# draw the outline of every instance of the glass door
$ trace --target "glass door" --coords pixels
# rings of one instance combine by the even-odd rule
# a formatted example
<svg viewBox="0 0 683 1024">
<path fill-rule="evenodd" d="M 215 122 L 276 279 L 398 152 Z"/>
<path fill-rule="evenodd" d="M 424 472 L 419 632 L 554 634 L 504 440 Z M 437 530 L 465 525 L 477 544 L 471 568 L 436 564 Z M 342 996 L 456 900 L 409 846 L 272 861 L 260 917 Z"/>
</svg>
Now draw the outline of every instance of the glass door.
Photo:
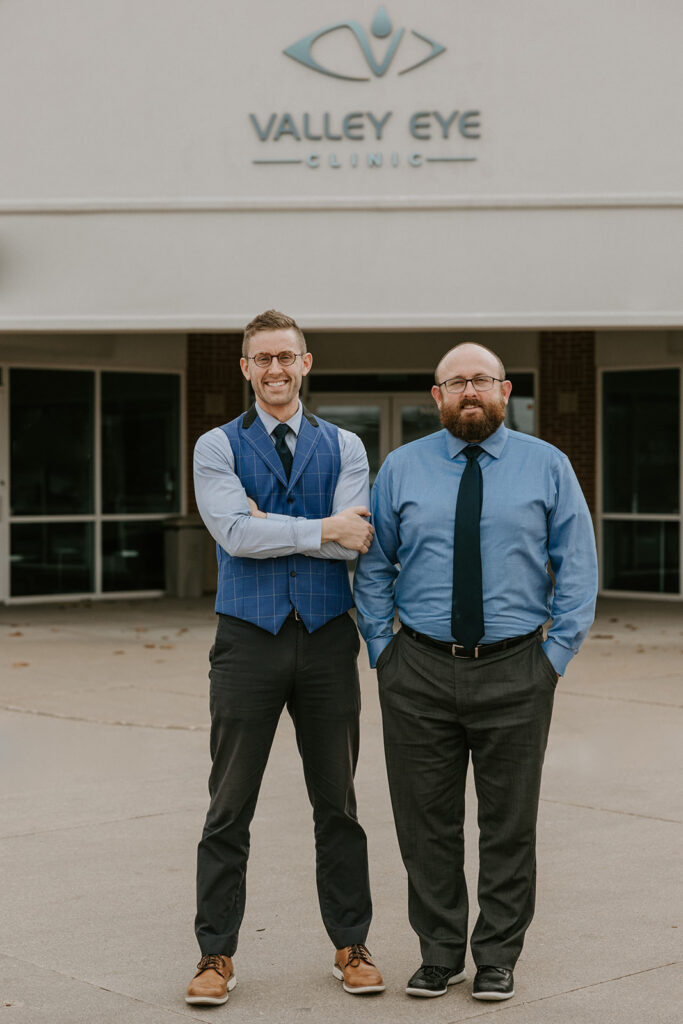
<svg viewBox="0 0 683 1024">
<path fill-rule="evenodd" d="M 392 419 L 392 441 L 391 448 L 393 449 L 441 429 L 441 425 L 438 409 L 431 395 L 421 392 L 396 395 L 392 399 L 393 414 Z"/>
<path fill-rule="evenodd" d="M 370 483 L 373 483 L 382 462 L 391 448 L 391 431 L 390 398 L 386 395 L 335 393 L 328 393 L 316 397 L 310 396 L 307 405 L 320 417 L 358 435 L 364 444 L 368 457 L 370 469 Z"/>
<path fill-rule="evenodd" d="M 395 448 L 441 429 L 439 411 L 431 394 L 432 374 L 412 375 L 403 374 L 387 375 L 376 374 L 347 376 L 346 374 L 312 377 L 305 404 L 322 417 L 361 436 L 368 453 L 371 483 L 375 478 L 382 461 Z M 514 371 L 508 375 L 513 385 L 513 396 L 507 407 L 506 423 L 509 428 L 533 434 L 536 428 L 535 394 L 536 390 L 535 371 Z M 388 390 L 377 390 L 384 384 Z M 345 383 L 350 390 L 342 390 Z"/>
<path fill-rule="evenodd" d="M 440 429 L 440 422 L 437 408 L 431 396 L 423 392 L 403 393 L 396 395 L 361 393 L 352 394 L 340 392 L 315 396 L 310 394 L 307 405 L 321 417 L 355 433 L 361 438 L 367 451 L 370 468 L 370 482 L 373 483 L 381 464 L 390 451 L 408 442 Z"/>
</svg>

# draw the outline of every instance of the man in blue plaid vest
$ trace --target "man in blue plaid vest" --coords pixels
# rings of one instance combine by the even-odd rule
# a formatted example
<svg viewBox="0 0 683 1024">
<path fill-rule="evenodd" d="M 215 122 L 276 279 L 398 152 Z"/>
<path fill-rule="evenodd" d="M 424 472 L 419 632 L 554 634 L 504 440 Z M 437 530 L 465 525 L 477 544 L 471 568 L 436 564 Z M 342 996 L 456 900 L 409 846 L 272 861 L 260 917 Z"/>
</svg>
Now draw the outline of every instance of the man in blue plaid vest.
<svg viewBox="0 0 683 1024">
<path fill-rule="evenodd" d="M 255 405 L 234 420 L 201 436 L 194 451 L 194 480 L 198 508 L 218 547 L 217 636 L 210 653 L 211 757 L 210 804 L 198 851 L 196 932 L 202 956 L 185 998 L 189 1004 L 223 1004 L 236 982 L 233 963 L 245 902 L 245 880 L 250 826 L 274 734 L 285 704 L 293 721 L 315 824 L 317 890 L 323 922 L 335 949 L 333 972 L 347 993 L 360 994 L 384 991 L 384 983 L 365 945 L 372 914 L 365 833 L 357 820 L 354 781 L 359 743 L 358 631 L 348 612 L 353 605 L 346 561 L 369 549 L 374 530 L 369 522 L 368 462 L 359 437 L 310 414 L 299 401 L 301 382 L 313 364 L 301 330 L 292 318 L 271 309 L 252 320 L 245 329 L 241 367 L 255 394 Z"/>
</svg>

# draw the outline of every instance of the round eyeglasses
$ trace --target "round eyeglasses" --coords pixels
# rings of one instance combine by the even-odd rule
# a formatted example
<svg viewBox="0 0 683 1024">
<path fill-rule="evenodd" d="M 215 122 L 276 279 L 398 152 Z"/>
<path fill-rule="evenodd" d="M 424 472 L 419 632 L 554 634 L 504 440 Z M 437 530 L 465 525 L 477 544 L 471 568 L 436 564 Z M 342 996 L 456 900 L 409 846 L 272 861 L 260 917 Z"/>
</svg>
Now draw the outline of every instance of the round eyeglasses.
<svg viewBox="0 0 683 1024">
<path fill-rule="evenodd" d="M 478 375 L 473 378 L 454 377 L 441 382 L 437 385 L 440 387 L 445 387 L 447 392 L 453 394 L 460 394 L 466 390 L 468 384 L 470 381 L 477 392 L 484 392 L 492 389 L 495 382 L 503 382 L 503 379 L 497 378 L 487 375 Z"/>
<path fill-rule="evenodd" d="M 248 356 L 247 360 L 253 360 L 258 367 L 262 368 L 266 368 L 270 366 L 272 361 L 276 359 L 281 366 L 290 366 L 295 362 L 296 358 L 303 355 L 303 353 L 298 353 L 288 350 L 273 355 L 266 353 L 257 353 L 253 356 Z"/>
</svg>

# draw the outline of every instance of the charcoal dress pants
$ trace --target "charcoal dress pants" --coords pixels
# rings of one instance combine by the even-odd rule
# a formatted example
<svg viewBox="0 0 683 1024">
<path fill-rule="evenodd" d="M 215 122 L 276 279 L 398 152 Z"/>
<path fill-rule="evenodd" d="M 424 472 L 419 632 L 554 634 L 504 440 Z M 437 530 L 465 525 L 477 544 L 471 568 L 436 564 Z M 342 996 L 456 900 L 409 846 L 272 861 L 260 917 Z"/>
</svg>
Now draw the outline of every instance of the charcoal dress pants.
<svg viewBox="0 0 683 1024">
<path fill-rule="evenodd" d="M 372 914 L 365 834 L 357 819 L 354 778 L 359 746 L 360 691 L 357 664 L 359 641 L 357 628 L 348 614 L 340 615 L 309 635 L 302 622 L 290 616 L 276 636 L 248 622 L 220 614 L 215 644 L 210 653 L 211 769 L 209 782 L 210 804 L 198 850 L 196 934 L 202 953 L 234 954 L 244 910 L 251 823 L 263 775 L 282 709 L 286 706 L 293 722 L 307 790 L 313 808 L 317 890 L 324 925 L 336 949 L 366 940 Z"/>
<path fill-rule="evenodd" d="M 478 804 L 479 845 L 478 916 L 470 941 L 475 964 L 514 968 L 534 912 L 536 868 L 535 840 L 540 784 L 557 676 L 536 635 L 522 641 L 519 645 L 479 660 L 460 658 L 416 640 L 402 629 L 382 652 L 377 665 L 387 767 L 397 835 L 409 882 L 409 920 L 420 941 L 423 963 L 459 968 L 464 960 L 467 943 L 468 897 L 463 868 L 464 848 L 465 781 L 471 757 Z"/>
</svg>

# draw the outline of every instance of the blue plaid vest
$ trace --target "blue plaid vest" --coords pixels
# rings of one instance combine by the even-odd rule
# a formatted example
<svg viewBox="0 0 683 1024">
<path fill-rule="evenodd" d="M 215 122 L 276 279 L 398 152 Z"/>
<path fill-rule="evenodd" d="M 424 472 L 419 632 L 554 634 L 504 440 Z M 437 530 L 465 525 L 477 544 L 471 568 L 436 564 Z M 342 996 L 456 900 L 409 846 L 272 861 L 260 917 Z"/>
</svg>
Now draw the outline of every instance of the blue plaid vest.
<svg viewBox="0 0 683 1024">
<path fill-rule="evenodd" d="M 308 631 L 312 632 L 353 606 L 346 562 L 299 555 L 262 559 L 231 556 L 217 544 L 218 574 L 216 612 L 240 618 L 276 634 L 293 608 L 297 610 Z M 235 459 L 235 470 L 247 493 L 262 511 L 319 519 L 332 515 L 333 499 L 341 464 L 337 427 L 304 411 L 289 482 L 286 477 L 281 461 L 254 406 L 248 411 L 222 427 L 230 443 Z"/>
</svg>

